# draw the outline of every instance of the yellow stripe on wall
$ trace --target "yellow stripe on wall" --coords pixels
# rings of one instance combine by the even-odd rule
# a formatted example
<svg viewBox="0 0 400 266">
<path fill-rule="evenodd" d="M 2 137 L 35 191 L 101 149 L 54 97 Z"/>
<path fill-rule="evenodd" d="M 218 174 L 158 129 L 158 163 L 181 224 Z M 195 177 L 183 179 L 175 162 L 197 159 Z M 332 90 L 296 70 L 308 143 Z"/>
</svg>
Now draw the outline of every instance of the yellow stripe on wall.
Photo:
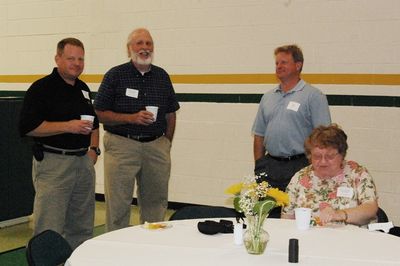
<svg viewBox="0 0 400 266">
<path fill-rule="evenodd" d="M 273 84 L 277 83 L 277 78 L 276 80 L 275 74 L 191 74 L 186 75 L 171 75 L 171 79 L 173 83 L 192 84 Z"/>
<path fill-rule="evenodd" d="M 172 82 L 176 84 L 276 84 L 277 82 L 275 74 L 186 74 L 184 75 L 171 75 Z M 302 74 L 303 79 L 312 84 L 330 84 L 369 85 L 400 85 L 400 74 Z M 31 83 L 46 75 L 0 75 L 0 83 Z M 89 83 L 99 83 L 103 80 L 103 75 L 97 74 L 86 74 L 81 76 L 82 80 Z"/>
<path fill-rule="evenodd" d="M 400 74 L 303 74 L 302 77 L 303 78 L 310 83 L 315 84 L 340 84 L 363 85 L 400 85 Z"/>
<path fill-rule="evenodd" d="M 45 75 L 0 75 L 0 83 L 31 83 L 38 79 L 43 77 Z"/>
</svg>

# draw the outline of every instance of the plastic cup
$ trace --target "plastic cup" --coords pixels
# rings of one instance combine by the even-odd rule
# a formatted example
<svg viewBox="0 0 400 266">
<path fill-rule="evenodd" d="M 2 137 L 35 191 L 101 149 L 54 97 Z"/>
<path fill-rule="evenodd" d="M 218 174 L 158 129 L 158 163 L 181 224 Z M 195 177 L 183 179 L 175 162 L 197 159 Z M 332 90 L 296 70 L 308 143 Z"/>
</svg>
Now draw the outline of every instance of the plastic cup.
<svg viewBox="0 0 400 266">
<path fill-rule="evenodd" d="M 296 208 L 295 211 L 295 217 L 297 228 L 300 230 L 308 230 L 310 227 L 311 213 L 311 209 L 309 208 Z"/>
<path fill-rule="evenodd" d="M 146 111 L 150 112 L 152 113 L 154 117 L 154 121 L 156 121 L 157 117 L 158 110 L 158 106 L 146 106 Z"/>
<path fill-rule="evenodd" d="M 234 226 L 234 243 L 237 245 L 242 245 L 243 243 L 243 225 L 239 223 L 236 223 Z"/>
<path fill-rule="evenodd" d="M 80 116 L 81 120 L 91 121 L 93 124 L 94 120 L 95 117 L 91 115 L 82 115 Z M 88 128 L 88 127 L 86 128 L 91 130 L 93 128 Z"/>
<path fill-rule="evenodd" d="M 81 120 L 85 120 L 93 122 L 94 120 L 94 116 L 90 115 L 81 115 L 80 118 Z"/>
</svg>

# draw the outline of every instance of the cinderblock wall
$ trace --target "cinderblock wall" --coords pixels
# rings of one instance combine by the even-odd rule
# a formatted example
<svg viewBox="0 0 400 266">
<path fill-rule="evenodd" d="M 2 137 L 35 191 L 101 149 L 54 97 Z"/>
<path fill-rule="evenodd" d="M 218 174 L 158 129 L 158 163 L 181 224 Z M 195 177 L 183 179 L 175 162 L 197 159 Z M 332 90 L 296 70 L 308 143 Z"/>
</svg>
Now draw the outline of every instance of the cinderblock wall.
<svg viewBox="0 0 400 266">
<path fill-rule="evenodd" d="M 273 49 L 281 44 L 296 43 L 302 47 L 305 55 L 304 73 L 327 74 L 398 74 L 400 67 L 400 34 L 400 0 L 344 0 L 340 1 L 326 0 L 218 0 L 156 0 L 142 1 L 120 0 L 24 0 L 12 1 L 0 0 L 0 75 L 28 75 L 49 73 L 54 65 L 55 45 L 61 38 L 73 36 L 82 40 L 86 47 L 86 63 L 85 74 L 104 74 L 110 67 L 127 61 L 125 48 L 126 38 L 130 31 L 137 27 L 147 27 L 153 34 L 156 50 L 155 64 L 162 66 L 172 75 L 203 74 L 241 74 L 274 73 Z M 224 104 L 205 101 L 200 103 L 184 102 L 178 114 L 177 129 L 172 151 L 173 166 L 170 187 L 170 201 L 223 205 L 227 197 L 222 191 L 230 184 L 251 173 L 253 168 L 251 127 L 257 108 L 257 104 L 230 103 Z M 376 182 L 380 198 L 380 204 L 396 224 L 400 224 L 400 155 L 400 109 L 395 107 L 346 106 L 331 106 L 333 121 L 339 123 L 349 135 L 349 157 L 368 167 Z M 382 85 L 371 82 L 364 85 L 355 84 L 350 78 L 348 84 L 314 84 L 327 94 L 353 95 L 400 96 L 400 84 Z M 194 84 L 175 84 L 176 93 L 262 93 L 273 88 L 274 84 Z M 2 81 L 0 85 L 0 91 L 25 91 L 31 84 L 23 81 Z M 103 193 L 102 157 L 97 166 L 97 192 Z M 97 91 L 99 83 L 90 83 L 91 90 Z"/>
</svg>

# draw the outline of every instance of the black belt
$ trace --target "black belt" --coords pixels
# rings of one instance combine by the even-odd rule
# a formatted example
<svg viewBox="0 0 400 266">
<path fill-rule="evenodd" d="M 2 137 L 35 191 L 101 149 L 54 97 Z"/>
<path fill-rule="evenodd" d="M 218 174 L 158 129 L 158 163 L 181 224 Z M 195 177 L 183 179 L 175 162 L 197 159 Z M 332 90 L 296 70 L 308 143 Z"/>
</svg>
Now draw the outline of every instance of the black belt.
<svg viewBox="0 0 400 266">
<path fill-rule="evenodd" d="M 150 142 L 155 140 L 159 138 L 164 135 L 164 134 L 152 136 L 141 136 L 128 134 L 116 133 L 112 132 L 110 133 L 114 134 L 131 139 L 136 141 L 143 142 Z"/>
<path fill-rule="evenodd" d="M 71 150 L 55 149 L 48 147 L 43 146 L 40 148 L 44 151 L 52 153 L 65 155 L 76 156 L 83 156 L 87 153 L 88 149 L 87 148 L 81 149 L 75 151 Z"/>
<path fill-rule="evenodd" d="M 269 154 L 266 155 L 268 156 L 275 160 L 282 161 L 291 161 L 299 159 L 305 157 L 305 154 L 299 154 L 286 157 L 283 157 L 273 156 Z"/>
</svg>

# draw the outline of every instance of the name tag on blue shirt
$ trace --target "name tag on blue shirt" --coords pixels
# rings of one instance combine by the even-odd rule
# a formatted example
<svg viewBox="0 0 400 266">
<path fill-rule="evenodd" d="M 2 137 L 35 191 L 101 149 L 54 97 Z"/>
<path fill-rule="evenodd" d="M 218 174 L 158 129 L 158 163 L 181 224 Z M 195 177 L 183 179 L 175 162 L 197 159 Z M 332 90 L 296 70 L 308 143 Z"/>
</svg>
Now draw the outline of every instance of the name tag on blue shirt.
<svg viewBox="0 0 400 266">
<path fill-rule="evenodd" d="M 287 109 L 290 110 L 297 112 L 300 106 L 300 103 L 292 101 L 291 100 L 288 104 Z"/>
</svg>

